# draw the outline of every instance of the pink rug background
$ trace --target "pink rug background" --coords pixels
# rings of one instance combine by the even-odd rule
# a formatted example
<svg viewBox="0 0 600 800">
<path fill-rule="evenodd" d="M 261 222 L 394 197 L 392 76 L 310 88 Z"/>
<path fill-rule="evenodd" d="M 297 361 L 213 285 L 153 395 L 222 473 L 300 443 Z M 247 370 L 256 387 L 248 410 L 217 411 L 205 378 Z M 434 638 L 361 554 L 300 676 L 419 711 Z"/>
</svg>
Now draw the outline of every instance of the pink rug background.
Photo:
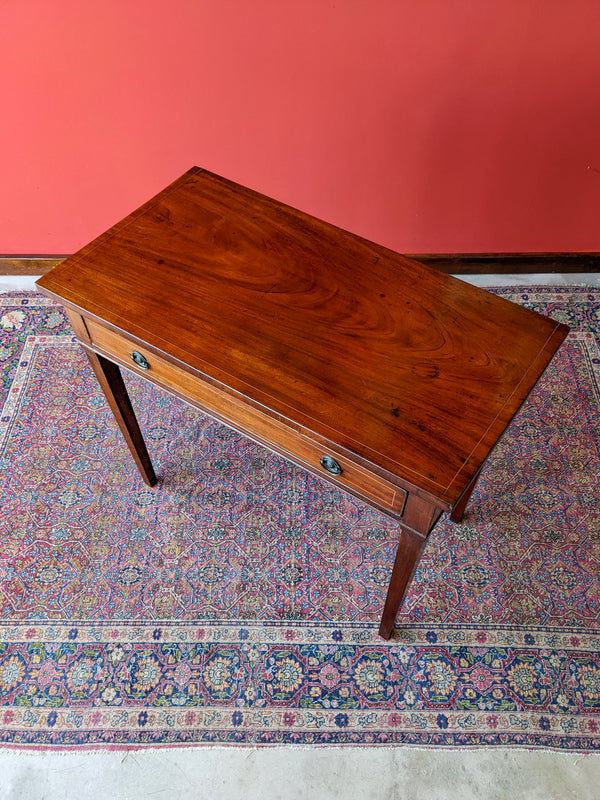
<svg viewBox="0 0 600 800">
<path fill-rule="evenodd" d="M 152 490 L 143 485 L 87 364 L 59 307 L 34 292 L 0 295 L 0 362 L 3 380 L 0 419 L 0 722 L 2 741 L 23 746 L 120 746 L 196 743 L 406 743 L 442 746 L 496 744 L 581 750 L 598 749 L 600 566 L 600 351 L 598 347 L 599 290 L 539 288 L 494 290 L 572 325 L 572 333 L 490 459 L 460 526 L 443 519 L 433 532 L 390 643 L 376 635 L 398 535 L 397 523 L 134 376 L 126 378 L 160 481 Z"/>
</svg>

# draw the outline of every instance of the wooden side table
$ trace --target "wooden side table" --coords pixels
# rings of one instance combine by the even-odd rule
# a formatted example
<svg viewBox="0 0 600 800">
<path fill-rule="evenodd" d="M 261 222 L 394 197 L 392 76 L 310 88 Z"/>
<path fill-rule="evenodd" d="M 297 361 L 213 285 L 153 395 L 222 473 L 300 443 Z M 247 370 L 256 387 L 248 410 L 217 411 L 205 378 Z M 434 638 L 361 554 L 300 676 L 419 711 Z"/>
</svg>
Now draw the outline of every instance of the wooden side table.
<svg viewBox="0 0 600 800">
<path fill-rule="evenodd" d="M 144 479 L 151 486 L 157 481 L 119 370 L 122 365 L 179 395 L 261 443 L 354 494 L 398 520 L 398 545 L 379 633 L 387 639 L 429 533 L 445 510 L 459 522 L 484 462 L 569 331 L 567 327 L 201 169 L 194 168 L 38 281 L 40 290 L 63 303 Z"/>
</svg>

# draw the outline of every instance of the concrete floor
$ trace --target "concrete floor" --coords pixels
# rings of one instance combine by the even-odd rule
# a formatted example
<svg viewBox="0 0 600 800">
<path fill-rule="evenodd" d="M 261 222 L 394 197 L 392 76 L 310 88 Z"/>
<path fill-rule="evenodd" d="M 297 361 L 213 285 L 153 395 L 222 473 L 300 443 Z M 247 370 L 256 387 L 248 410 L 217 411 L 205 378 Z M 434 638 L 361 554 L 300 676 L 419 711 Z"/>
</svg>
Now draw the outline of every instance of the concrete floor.
<svg viewBox="0 0 600 800">
<path fill-rule="evenodd" d="M 31 753 L 0 748 L 0 800 L 61 800 L 65 798 L 81 800 L 137 800 L 148 798 L 231 800 L 287 800 L 357 798 L 364 800 L 446 800 L 453 798 L 497 800 L 600 800 L 600 753 L 583 755 L 509 749 L 431 750 L 406 747 L 350 748 L 307 748 L 279 747 L 258 749 L 246 748 L 205 747 L 131 752 Z M 544 275 L 458 276 L 479 286 L 508 285 L 575 285 L 600 286 L 600 274 Z M 0 276 L 0 291 L 33 288 L 35 277 Z"/>
<path fill-rule="evenodd" d="M 510 750 L 480 750 L 460 751 L 387 748 L 301 749 L 277 747 L 260 750 L 215 748 L 130 753 L 26 754 L 2 753 L 0 757 L 0 797 L 22 800 L 62 799 L 93 800 L 136 800 L 148 798 L 159 800 L 231 800 L 346 800 L 448 800 L 452 798 L 498 800 L 594 800 L 600 797 L 600 761 L 597 755 L 572 755 Z"/>
</svg>

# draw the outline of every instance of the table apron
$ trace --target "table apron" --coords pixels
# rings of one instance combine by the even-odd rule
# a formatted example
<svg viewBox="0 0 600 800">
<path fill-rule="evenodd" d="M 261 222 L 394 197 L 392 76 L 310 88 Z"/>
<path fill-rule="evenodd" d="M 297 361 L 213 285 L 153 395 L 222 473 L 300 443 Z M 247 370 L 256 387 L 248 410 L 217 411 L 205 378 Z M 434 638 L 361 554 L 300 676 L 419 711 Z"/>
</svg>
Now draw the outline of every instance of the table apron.
<svg viewBox="0 0 600 800">
<path fill-rule="evenodd" d="M 270 417 L 248 403 L 221 390 L 161 357 L 152 350 L 86 317 L 83 328 L 80 323 L 74 326 L 83 347 L 90 349 L 148 380 L 159 385 L 241 432 L 250 438 L 291 460 L 315 474 L 365 500 L 396 519 L 401 519 L 410 487 L 402 487 L 370 471 L 348 459 L 347 455 L 331 444 L 312 440 L 277 419 Z M 341 467 L 341 476 L 332 476 L 321 467 L 320 462 L 324 456 L 334 459 Z M 145 369 L 132 360 L 133 351 L 140 354 L 142 363 L 148 364 Z M 432 503 L 444 507 L 443 502 Z"/>
</svg>

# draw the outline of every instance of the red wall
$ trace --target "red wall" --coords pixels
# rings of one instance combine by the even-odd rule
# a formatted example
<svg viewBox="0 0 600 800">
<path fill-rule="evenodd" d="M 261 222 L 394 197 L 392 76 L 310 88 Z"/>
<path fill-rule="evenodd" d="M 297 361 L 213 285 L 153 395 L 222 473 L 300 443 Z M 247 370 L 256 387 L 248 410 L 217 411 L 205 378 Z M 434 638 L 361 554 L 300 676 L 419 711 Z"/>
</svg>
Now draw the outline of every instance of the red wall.
<svg viewBox="0 0 600 800">
<path fill-rule="evenodd" d="M 203 166 L 403 252 L 600 251 L 600 3 L 596 0 L 175 0 L 8 0 L 0 3 L 0 155 L 0 254 L 71 253 L 194 164 Z"/>
</svg>

